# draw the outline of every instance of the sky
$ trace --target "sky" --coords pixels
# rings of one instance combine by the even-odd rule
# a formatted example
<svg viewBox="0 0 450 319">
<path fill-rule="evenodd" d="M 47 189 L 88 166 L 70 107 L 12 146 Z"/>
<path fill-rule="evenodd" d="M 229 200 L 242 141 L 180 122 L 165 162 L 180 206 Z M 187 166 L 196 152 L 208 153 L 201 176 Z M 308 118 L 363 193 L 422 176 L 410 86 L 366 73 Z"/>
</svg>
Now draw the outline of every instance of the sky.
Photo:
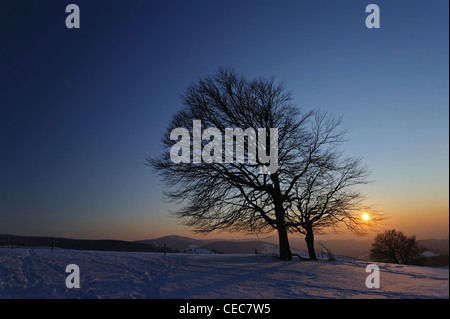
<svg viewBox="0 0 450 319">
<path fill-rule="evenodd" d="M 180 97 L 189 84 L 204 76 L 212 74 L 221 66 L 231 67 L 248 78 L 271 75 L 293 93 L 294 103 L 305 110 L 319 108 L 344 119 L 342 127 L 349 130 L 344 150 L 349 155 L 361 156 L 370 170 L 372 183 L 361 188 L 368 201 L 390 216 L 383 227 L 403 231 L 420 239 L 431 238 L 444 239 L 449 237 L 449 3 L 445 0 L 395 1 L 370 0 L 276 1 L 272 0 L 182 1 L 125 0 L 109 1 L 61 0 L 29 1 L 0 0 L 0 233 L 81 238 L 136 240 L 174 234 L 198 237 L 167 213 L 175 207 L 162 199 L 163 184 L 145 163 L 145 156 L 156 156 L 162 152 L 161 139 L 172 115 L 182 108 Z M 366 28 L 366 5 L 376 3 L 380 9 L 380 29 Z M 80 28 L 67 29 L 65 6 L 76 3 L 80 10 Z M 237 237 L 226 233 L 212 233 L 210 237 Z"/>
</svg>

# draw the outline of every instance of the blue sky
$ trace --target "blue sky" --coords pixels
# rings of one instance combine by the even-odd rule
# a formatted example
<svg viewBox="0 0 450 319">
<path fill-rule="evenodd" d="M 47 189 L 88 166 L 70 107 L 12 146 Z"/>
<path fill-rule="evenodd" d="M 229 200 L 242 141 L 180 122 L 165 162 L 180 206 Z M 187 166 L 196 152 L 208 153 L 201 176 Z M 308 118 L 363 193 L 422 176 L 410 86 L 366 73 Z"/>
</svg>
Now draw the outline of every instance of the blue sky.
<svg viewBox="0 0 450 319">
<path fill-rule="evenodd" d="M 372 172 L 373 183 L 363 190 L 371 202 L 392 215 L 390 226 L 423 237 L 448 238 L 449 94 L 448 0 L 419 1 L 176 1 L 20 1 L 5 0 L 0 2 L 0 233 L 96 238 L 141 239 L 172 233 L 190 234 L 167 215 L 171 206 L 162 200 L 160 182 L 143 163 L 146 155 L 156 155 L 161 152 L 160 139 L 172 115 L 181 108 L 179 96 L 192 81 L 214 72 L 220 66 L 231 66 L 247 77 L 273 76 L 293 92 L 296 104 L 305 109 L 320 108 L 344 118 L 343 127 L 350 131 L 345 149 L 349 154 L 362 156 Z M 81 29 L 65 28 L 65 6 L 70 3 L 78 3 L 81 13 Z M 381 29 L 366 29 L 365 6 L 375 2 L 381 10 Z"/>
</svg>

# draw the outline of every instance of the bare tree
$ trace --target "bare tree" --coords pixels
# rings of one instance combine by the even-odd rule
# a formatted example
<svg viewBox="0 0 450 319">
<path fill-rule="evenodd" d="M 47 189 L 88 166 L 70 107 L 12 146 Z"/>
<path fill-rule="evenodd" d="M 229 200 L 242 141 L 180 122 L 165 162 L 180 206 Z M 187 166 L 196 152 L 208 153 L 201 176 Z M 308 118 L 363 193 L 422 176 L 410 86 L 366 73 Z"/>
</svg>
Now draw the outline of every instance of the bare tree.
<svg viewBox="0 0 450 319">
<path fill-rule="evenodd" d="M 383 219 L 383 215 L 364 203 L 364 198 L 360 193 L 357 187 L 367 183 L 369 174 L 367 169 L 360 158 L 345 157 L 338 147 L 345 141 L 346 131 L 339 130 L 342 120 L 330 116 L 325 112 L 316 111 L 312 114 L 304 149 L 302 157 L 308 159 L 301 174 L 296 174 L 291 180 L 290 184 L 285 193 L 287 198 L 287 205 L 285 211 L 285 224 L 289 231 L 304 234 L 310 260 L 316 260 L 314 242 L 316 234 L 323 234 L 328 230 L 337 231 L 341 224 L 357 235 L 364 235 L 369 228 L 368 223 L 361 218 L 362 212 L 371 212 L 371 224 L 375 224 Z"/>
<path fill-rule="evenodd" d="M 303 112 L 291 103 L 291 93 L 286 91 L 282 84 L 276 84 L 273 79 L 260 78 L 248 80 L 231 70 L 221 68 L 215 75 L 202 78 L 190 85 L 182 96 L 184 108 L 175 114 L 162 140 L 165 150 L 161 157 L 148 157 L 147 161 L 163 179 L 166 186 L 165 194 L 169 199 L 183 205 L 173 214 L 197 232 L 207 232 L 222 230 L 256 233 L 277 231 L 281 258 L 289 261 L 292 257 L 287 232 L 300 230 L 310 237 L 313 233 L 308 228 L 315 229 L 331 225 L 339 221 L 352 221 L 350 212 L 357 201 L 357 196 L 343 190 L 366 177 L 365 171 L 356 167 L 360 162 L 348 160 L 341 161 L 334 147 L 343 141 L 343 132 L 336 131 L 340 122 L 331 118 L 326 114 L 316 111 Z M 206 155 L 222 160 L 231 154 L 216 149 L 230 142 L 225 140 L 216 141 L 214 149 L 204 147 L 201 155 L 194 147 L 194 140 L 201 141 L 203 147 L 217 140 L 196 136 L 193 123 L 199 119 L 205 128 L 216 128 L 223 132 L 230 128 L 278 128 L 277 169 L 265 174 L 261 168 L 267 168 L 268 163 L 260 160 L 260 155 L 266 155 L 275 139 L 267 132 L 264 139 L 256 139 L 254 135 L 248 133 L 245 139 L 245 152 L 238 151 L 237 139 L 233 141 L 234 147 L 231 153 L 237 160 L 231 163 L 220 161 L 197 161 L 206 149 Z M 173 162 L 170 156 L 174 143 L 171 139 L 173 130 L 180 127 L 188 129 L 192 139 L 188 139 L 189 158 L 194 162 Z M 257 159 L 251 158 L 249 149 L 258 150 Z M 346 213 L 351 218 L 344 218 Z"/>
<path fill-rule="evenodd" d="M 369 209 L 364 203 L 363 198 L 356 187 L 368 182 L 368 172 L 360 158 L 344 157 L 337 147 L 344 141 L 345 131 L 337 130 L 341 123 L 341 119 L 330 118 L 326 113 L 315 112 L 308 156 L 314 156 L 315 159 L 305 174 L 298 179 L 293 186 L 293 195 L 289 198 L 292 204 L 289 208 L 287 216 L 288 227 L 292 228 L 304 235 L 310 259 L 316 260 L 314 240 L 316 234 L 322 234 L 328 229 L 336 230 L 339 224 L 343 224 L 355 234 L 360 235 L 364 233 L 364 224 L 361 218 L 361 213 Z"/>
<path fill-rule="evenodd" d="M 386 230 L 386 231 L 377 235 L 370 251 L 370 257 L 372 260 L 399 264 L 409 264 L 414 260 L 418 259 L 423 250 L 418 244 L 414 235 L 408 238 L 403 232 L 394 230 Z"/>
</svg>

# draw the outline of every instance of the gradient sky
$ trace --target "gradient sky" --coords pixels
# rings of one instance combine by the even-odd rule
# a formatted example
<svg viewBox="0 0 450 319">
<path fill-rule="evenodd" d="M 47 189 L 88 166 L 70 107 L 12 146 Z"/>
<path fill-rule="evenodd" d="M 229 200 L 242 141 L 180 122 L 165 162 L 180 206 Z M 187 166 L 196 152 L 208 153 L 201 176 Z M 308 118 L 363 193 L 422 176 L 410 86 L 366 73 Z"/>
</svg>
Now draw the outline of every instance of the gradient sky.
<svg viewBox="0 0 450 319">
<path fill-rule="evenodd" d="M 369 201 L 391 216 L 384 226 L 423 238 L 448 238 L 449 194 L 449 4 L 447 0 L 395 1 L 391 0 L 251 1 L 154 1 L 146 0 L 108 1 L 60 0 L 30 1 L 0 0 L 0 233 L 88 238 L 141 239 L 173 234 L 195 236 L 168 215 L 171 206 L 162 199 L 162 184 L 144 163 L 146 155 L 154 156 L 161 152 L 160 139 L 171 117 L 181 106 L 179 96 L 193 80 L 215 72 L 219 66 L 231 66 L 247 77 L 273 76 L 293 92 L 296 104 L 306 109 L 319 108 L 344 117 L 343 127 L 350 131 L 345 148 L 347 154 L 361 156 L 370 168 L 373 183 L 362 188 Z M 65 8 L 68 3 L 78 3 L 81 13 L 81 29 L 67 29 Z M 381 29 L 367 29 L 365 8 L 368 3 L 377 3 L 381 11 Z M 212 234 L 211 237 L 226 237 L 228 234 Z"/>
</svg>

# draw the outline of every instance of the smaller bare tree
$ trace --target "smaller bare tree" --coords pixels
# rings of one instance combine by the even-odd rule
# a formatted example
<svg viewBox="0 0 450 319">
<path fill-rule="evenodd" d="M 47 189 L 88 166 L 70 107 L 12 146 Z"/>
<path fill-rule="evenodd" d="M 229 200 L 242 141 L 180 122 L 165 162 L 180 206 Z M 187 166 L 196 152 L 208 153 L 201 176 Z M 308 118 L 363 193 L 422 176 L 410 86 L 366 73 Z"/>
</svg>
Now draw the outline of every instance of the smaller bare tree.
<svg viewBox="0 0 450 319">
<path fill-rule="evenodd" d="M 402 264 L 411 264 L 411 262 L 418 259 L 423 250 L 417 242 L 415 236 L 407 237 L 403 232 L 394 230 L 387 230 L 377 235 L 370 251 L 370 258 L 375 261 Z"/>
<path fill-rule="evenodd" d="M 337 147 L 345 141 L 345 131 L 339 130 L 341 119 L 328 116 L 326 112 L 315 112 L 307 150 L 307 157 L 312 158 L 311 163 L 305 173 L 296 180 L 290 195 L 292 205 L 287 210 L 287 218 L 290 231 L 295 231 L 305 236 L 310 260 L 316 260 L 314 243 L 316 234 L 323 234 L 330 229 L 336 232 L 341 224 L 357 235 L 366 234 L 368 223 L 361 218 L 362 212 L 371 210 L 371 223 L 375 224 L 382 219 L 381 213 L 375 213 L 373 209 L 364 203 L 364 199 L 357 187 L 368 183 L 369 172 L 360 158 L 345 157 Z"/>
</svg>

